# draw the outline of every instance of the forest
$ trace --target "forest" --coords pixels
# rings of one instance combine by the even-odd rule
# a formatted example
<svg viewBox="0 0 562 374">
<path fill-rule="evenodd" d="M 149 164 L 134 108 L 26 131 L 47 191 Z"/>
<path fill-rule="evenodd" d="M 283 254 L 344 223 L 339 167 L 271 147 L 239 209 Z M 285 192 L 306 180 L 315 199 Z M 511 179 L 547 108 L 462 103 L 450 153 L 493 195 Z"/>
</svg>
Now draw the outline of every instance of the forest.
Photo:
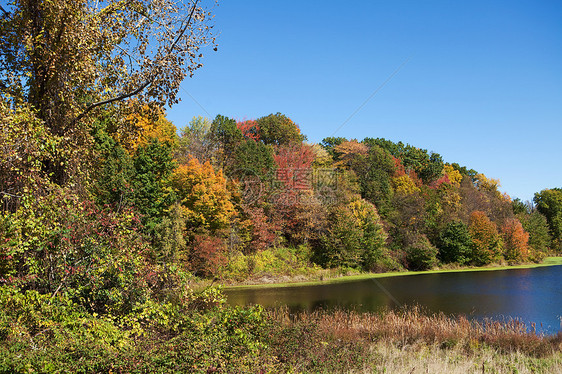
<svg viewBox="0 0 562 374">
<path fill-rule="evenodd" d="M 415 146 L 372 136 L 361 140 L 327 136 L 320 144 L 308 142 L 297 123 L 281 112 L 249 120 L 237 120 L 226 116 L 186 118 L 181 129 L 166 119 L 165 105 L 176 104 L 180 81 L 200 68 L 203 47 L 217 47 L 209 21 L 212 15 L 195 0 L 180 14 L 177 2 L 163 0 L 159 2 L 17 1 L 0 11 L 0 281 L 0 372 L 56 371 L 56 366 L 68 361 L 63 371 L 111 371 L 112 364 L 133 372 L 134 365 L 161 365 L 183 359 L 165 356 L 179 337 L 194 344 L 182 347 L 195 355 L 184 365 L 203 365 L 193 371 L 224 367 L 230 360 L 250 360 L 264 352 L 266 344 L 253 328 L 266 324 L 263 309 L 227 309 L 219 290 L 212 287 L 197 293 L 190 285 L 200 279 L 237 282 L 268 275 L 312 274 L 327 269 L 368 272 L 535 262 L 562 250 L 562 188 L 550 188 L 536 193 L 533 202 L 524 202 L 500 192 L 498 181 Z M 145 363 L 142 352 L 153 349 L 155 362 Z M 218 351 L 205 351 L 205 341 L 215 343 Z M 279 363 L 265 359 L 260 365 L 275 367 Z"/>
</svg>

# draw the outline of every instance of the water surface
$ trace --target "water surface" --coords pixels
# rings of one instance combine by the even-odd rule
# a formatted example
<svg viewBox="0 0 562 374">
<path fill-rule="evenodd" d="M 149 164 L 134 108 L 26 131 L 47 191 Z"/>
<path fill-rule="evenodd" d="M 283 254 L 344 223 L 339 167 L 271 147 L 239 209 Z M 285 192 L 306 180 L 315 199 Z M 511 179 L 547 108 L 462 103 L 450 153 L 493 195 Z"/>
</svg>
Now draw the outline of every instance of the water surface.
<svg viewBox="0 0 562 374">
<path fill-rule="evenodd" d="M 419 305 L 431 312 L 442 312 L 449 315 L 463 315 L 480 320 L 487 318 L 499 320 L 507 318 L 515 318 L 529 324 L 535 323 L 539 331 L 547 333 L 557 333 L 561 326 L 560 317 L 562 313 L 562 266 L 549 266 L 540 268 L 409 275 L 320 285 L 274 288 L 236 289 L 226 290 L 228 301 L 231 305 L 241 305 L 260 304 L 266 307 L 277 306 L 288 306 L 292 311 L 341 308 L 363 311 L 380 311 L 384 309 L 396 309 L 403 305 Z"/>
</svg>

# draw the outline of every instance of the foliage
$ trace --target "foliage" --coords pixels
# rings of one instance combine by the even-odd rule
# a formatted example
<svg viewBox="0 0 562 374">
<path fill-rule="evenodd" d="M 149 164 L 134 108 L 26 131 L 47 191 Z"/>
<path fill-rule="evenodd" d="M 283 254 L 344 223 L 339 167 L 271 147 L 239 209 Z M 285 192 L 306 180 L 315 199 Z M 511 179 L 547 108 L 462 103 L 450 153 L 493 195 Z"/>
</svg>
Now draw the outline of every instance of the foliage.
<svg viewBox="0 0 562 374">
<path fill-rule="evenodd" d="M 210 139 L 218 145 L 217 163 L 221 168 L 225 166 L 227 162 L 232 156 L 234 151 L 239 143 L 240 143 L 244 140 L 244 136 L 236 124 L 236 121 L 227 117 L 221 115 L 217 115 L 211 124 L 210 131 Z"/>
<path fill-rule="evenodd" d="M 534 203 L 536 204 L 537 210 L 545 216 L 550 228 L 550 232 L 556 248 L 558 251 L 562 246 L 562 188 L 554 188 L 552 189 L 546 189 L 535 194 L 534 199 Z"/>
<path fill-rule="evenodd" d="M 125 120 L 129 125 L 127 128 L 127 133 L 118 132 L 116 136 L 120 144 L 132 154 L 140 147 L 145 146 L 156 138 L 160 144 L 165 144 L 173 149 L 177 148 L 178 142 L 178 137 L 176 133 L 176 127 L 170 121 L 166 119 L 163 109 L 156 106 L 150 106 L 146 105 L 139 109 L 129 114 Z"/>
<path fill-rule="evenodd" d="M 16 213 L 3 216 L 1 228 L 5 230 L 1 236 L 7 240 L 2 245 L 2 265 L 4 282 L 27 289 L 33 289 L 52 295 L 61 293 L 92 311 L 119 313 L 130 310 L 135 303 L 144 300 L 150 287 L 151 266 L 146 257 L 147 246 L 139 232 L 140 222 L 130 211 L 116 213 L 96 208 L 92 202 L 83 201 L 56 186 L 49 195 L 37 199 L 27 198 Z"/>
<path fill-rule="evenodd" d="M 211 121 L 207 118 L 199 116 L 193 118 L 187 126 L 181 129 L 181 135 L 179 139 L 178 147 L 175 154 L 176 159 L 181 163 L 187 163 L 190 157 L 194 157 L 200 160 L 211 160 L 211 163 L 216 163 L 214 155 L 216 143 L 211 138 L 210 130 L 211 128 Z"/>
<path fill-rule="evenodd" d="M 488 264 L 498 259 L 502 253 L 503 247 L 503 242 L 498 232 L 496 224 L 489 219 L 483 211 L 476 211 L 471 214 L 469 229 L 472 239 L 473 245 L 472 262 L 478 265 Z"/>
<path fill-rule="evenodd" d="M 463 265 L 468 264 L 472 258 L 472 238 L 467 225 L 461 221 L 453 221 L 448 223 L 444 231 L 440 234 L 439 243 L 439 249 L 438 258 L 444 263 L 457 263 Z"/>
<path fill-rule="evenodd" d="M 453 166 L 446 164 L 448 165 L 444 165 L 443 170 L 450 184 L 458 188 L 459 187 L 463 177 L 460 171 L 456 170 Z"/>
<path fill-rule="evenodd" d="M 292 143 L 299 143 L 306 139 L 301 133 L 299 127 L 288 117 L 280 113 L 275 114 L 271 114 L 257 119 L 259 139 L 266 144 L 277 145 L 284 145 Z"/>
<path fill-rule="evenodd" d="M 185 4 L 166 0 L 155 3 L 148 0 L 140 0 L 127 7 L 117 0 L 94 2 L 84 0 L 59 2 L 45 1 L 26 2 L 17 0 L 1 13 L 0 32 L 2 39 L 0 46 L 0 77 L 1 97 L 15 104 L 25 102 L 31 106 L 50 134 L 61 140 L 58 149 L 43 160 L 44 168 L 50 179 L 62 186 L 87 171 L 90 127 L 99 108 L 112 107 L 124 115 L 131 109 L 126 99 L 134 97 L 138 108 L 151 101 L 157 101 L 160 105 L 175 103 L 180 81 L 200 67 L 201 48 L 214 41 L 209 24 L 211 14 L 196 3 Z M 185 11 L 192 15 L 178 22 L 179 11 Z"/>
<path fill-rule="evenodd" d="M 386 248 L 386 235 L 375 207 L 363 199 L 355 199 L 344 205 L 337 206 L 332 209 L 328 218 L 329 223 L 327 233 L 322 236 L 322 245 L 316 254 L 316 261 L 325 266 L 332 267 L 339 266 L 372 270 L 384 269 L 390 266 Z"/>
<path fill-rule="evenodd" d="M 529 233 L 529 246 L 537 252 L 544 253 L 548 252 L 551 244 L 551 237 L 549 231 L 549 226 L 546 217 L 537 210 L 535 210 L 527 214 L 523 213 L 517 214 L 517 217 L 522 224 L 525 231 Z"/>
<path fill-rule="evenodd" d="M 198 234 L 194 236 L 192 247 L 189 256 L 189 261 L 191 268 L 195 275 L 206 277 L 212 276 L 219 273 L 220 269 L 226 265 L 227 261 L 225 256 L 226 250 L 226 246 L 222 238 Z"/>
<path fill-rule="evenodd" d="M 528 243 L 529 239 L 529 233 L 525 232 L 521 223 L 518 219 L 509 219 L 502 225 L 501 230 L 504 246 L 504 258 L 509 262 L 520 262 L 525 261 L 529 258 L 530 252 Z"/>
<path fill-rule="evenodd" d="M 45 177 L 43 159 L 52 157 L 56 153 L 61 138 L 49 135 L 49 131 L 40 119 L 36 117 L 36 112 L 27 104 L 16 105 L 13 110 L 0 96 L 0 152 L 2 156 L 0 160 L 0 206 L 2 211 L 16 211 L 19 206 L 23 196 L 32 193 L 37 196 L 43 192 L 41 186 Z"/>
<path fill-rule="evenodd" d="M 264 278 L 275 279 L 286 279 L 287 276 L 300 276 L 312 274 L 319 270 L 318 266 L 312 264 L 311 259 L 312 253 L 311 249 L 307 246 L 302 245 L 297 247 L 271 247 L 262 251 L 248 254 L 237 252 L 231 254 L 228 263 L 218 274 L 224 279 L 229 280 L 242 281 L 248 279 L 260 279 Z"/>
<path fill-rule="evenodd" d="M 244 252 L 247 253 L 259 252 L 267 249 L 273 244 L 277 237 L 277 233 L 280 228 L 272 222 L 271 218 L 266 215 L 263 208 L 245 204 L 244 203 L 241 207 L 244 218 L 242 220 L 243 229 L 248 233 L 248 238 L 245 244 Z"/>
<path fill-rule="evenodd" d="M 336 159 L 335 165 L 340 166 L 346 166 L 351 167 L 356 159 L 367 156 L 368 151 L 368 147 L 354 139 L 350 141 L 343 141 L 338 145 L 334 147 L 334 152 Z"/>
<path fill-rule="evenodd" d="M 348 140 L 342 137 L 326 137 L 328 138 L 324 138 L 321 142 L 322 147 L 327 151 L 329 155 L 333 157 L 335 156 L 335 152 L 334 148 L 342 143 L 343 142 Z"/>
<path fill-rule="evenodd" d="M 410 245 L 405 249 L 406 255 L 406 260 L 408 264 L 408 269 L 413 270 L 425 270 L 433 268 L 438 263 L 437 259 L 438 249 L 430 243 L 426 236 L 421 235 Z"/>
<path fill-rule="evenodd" d="M 245 187 L 251 188 L 249 183 L 254 183 L 256 188 L 261 188 L 263 184 L 269 180 L 275 165 L 274 158 L 274 152 L 272 147 L 250 139 L 239 143 L 233 153 L 231 158 L 228 163 L 226 170 L 228 176 L 244 183 L 248 183 Z"/>
<path fill-rule="evenodd" d="M 376 205 L 382 217 L 387 217 L 393 209 L 391 205 L 391 200 L 393 196 L 393 191 L 391 183 L 391 179 L 395 172 L 395 165 L 393 157 L 382 148 L 377 145 L 370 146 L 368 155 L 364 163 L 355 163 L 354 170 L 359 179 L 359 183 L 362 197 Z"/>
<path fill-rule="evenodd" d="M 259 141 L 260 139 L 260 128 L 256 120 L 247 120 L 243 121 L 237 122 L 237 126 L 240 130 L 246 139 L 250 139 L 255 141 Z"/>
<path fill-rule="evenodd" d="M 132 182 L 132 192 L 131 203 L 142 216 L 143 223 L 147 232 L 152 233 L 156 226 L 160 223 L 165 211 L 171 204 L 174 198 L 167 187 L 166 181 L 170 176 L 175 167 L 175 163 L 172 157 L 172 151 L 171 146 L 167 143 L 161 143 L 158 139 L 152 138 L 149 143 L 138 148 L 133 160 L 134 174 Z"/>
<path fill-rule="evenodd" d="M 155 259 L 160 263 L 169 264 L 176 264 L 181 263 L 187 265 L 188 261 L 187 245 L 189 240 L 187 236 L 187 218 L 184 210 L 180 204 L 176 202 L 167 210 L 166 214 L 154 229 L 153 242 L 153 250 Z"/>
<path fill-rule="evenodd" d="M 94 134 L 95 148 L 97 155 L 97 166 L 92 187 L 92 191 L 99 206 L 110 205 L 115 209 L 119 210 L 123 207 L 129 207 L 133 205 L 133 189 L 135 174 L 135 167 L 133 163 L 133 157 L 105 131 L 103 121 L 99 121 L 94 128 Z"/>
<path fill-rule="evenodd" d="M 305 144 L 290 144 L 288 145 L 277 147 L 274 157 L 277 168 L 277 180 L 281 182 L 287 192 L 291 191 L 296 192 L 297 190 L 312 189 L 311 178 L 311 166 L 314 159 L 314 155 L 310 146 Z"/>
<path fill-rule="evenodd" d="M 407 174 L 392 178 L 392 184 L 394 191 L 404 194 L 408 195 L 421 191 L 416 185 L 409 175 L 405 175 Z"/>
<path fill-rule="evenodd" d="M 332 158 L 325 148 L 324 148 L 319 144 L 315 143 L 310 145 L 312 152 L 314 155 L 314 160 L 313 165 L 314 167 L 318 167 L 325 168 L 330 166 L 332 162 Z"/>
<path fill-rule="evenodd" d="M 389 140 L 382 138 L 372 139 L 374 138 L 365 138 L 362 143 L 372 146 L 379 146 L 394 157 L 398 158 L 407 170 L 412 169 L 415 173 L 421 177 L 424 183 L 428 184 L 441 176 L 443 168 L 443 162 L 442 157 L 438 154 L 433 152 L 429 153 L 426 150 L 414 147 L 408 144 L 404 144 L 401 142 L 395 143 Z"/>
<path fill-rule="evenodd" d="M 236 214 L 234 207 L 230 199 L 230 194 L 227 188 L 225 179 L 221 171 L 215 172 L 209 161 L 202 164 L 196 159 L 192 158 L 188 163 L 178 166 L 170 177 L 170 183 L 177 197 L 182 210 L 181 216 L 185 218 L 185 224 L 188 229 L 207 229 L 214 231 L 227 227 L 232 219 Z"/>
</svg>

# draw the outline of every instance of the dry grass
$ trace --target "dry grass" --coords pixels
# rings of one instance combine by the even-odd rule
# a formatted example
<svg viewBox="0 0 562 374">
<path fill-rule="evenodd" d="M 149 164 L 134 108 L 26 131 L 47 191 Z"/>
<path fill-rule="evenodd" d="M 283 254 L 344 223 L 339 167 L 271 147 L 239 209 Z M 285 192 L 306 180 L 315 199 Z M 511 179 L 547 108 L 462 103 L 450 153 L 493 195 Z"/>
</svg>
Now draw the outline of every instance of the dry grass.
<svg viewBox="0 0 562 374">
<path fill-rule="evenodd" d="M 373 362 L 369 365 L 351 372 L 360 373 L 402 373 L 415 374 L 438 373 L 459 374 L 472 373 L 476 374 L 487 373 L 517 373 L 521 374 L 534 373 L 562 373 L 562 358 L 554 357 L 547 360 L 531 358 L 520 352 L 508 354 L 502 354 L 490 349 L 484 350 L 468 355 L 462 349 L 454 348 L 450 350 L 445 350 L 435 346 L 424 346 L 416 350 L 408 349 L 401 349 L 391 344 L 385 343 L 377 343 L 372 348 Z"/>
<path fill-rule="evenodd" d="M 451 318 L 442 314 L 428 315 L 421 312 L 418 307 L 402 312 L 369 313 L 365 314 L 345 311 L 319 312 L 291 314 L 287 309 L 269 310 L 269 317 L 278 330 L 272 334 L 271 346 L 275 355 L 297 372 L 347 372 L 368 373 L 372 372 L 401 373 L 489 373 L 562 373 L 562 335 L 554 336 L 539 335 L 528 331 L 527 326 L 517 321 L 479 323 L 462 318 Z"/>
</svg>

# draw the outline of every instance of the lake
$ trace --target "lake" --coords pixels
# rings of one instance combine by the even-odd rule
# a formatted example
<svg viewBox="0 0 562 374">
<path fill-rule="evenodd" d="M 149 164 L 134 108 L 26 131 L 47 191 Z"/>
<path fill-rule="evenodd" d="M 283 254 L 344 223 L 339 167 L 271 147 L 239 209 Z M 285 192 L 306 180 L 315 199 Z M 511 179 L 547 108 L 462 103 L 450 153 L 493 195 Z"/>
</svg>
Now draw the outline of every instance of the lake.
<svg viewBox="0 0 562 374">
<path fill-rule="evenodd" d="M 498 320 L 511 317 L 516 318 L 526 323 L 536 323 L 538 331 L 551 334 L 561 330 L 562 300 L 562 266 L 539 267 L 539 268 L 409 275 L 317 285 L 276 288 L 225 289 L 229 304 L 242 306 L 253 304 L 260 304 L 266 307 L 279 306 L 288 306 L 292 311 L 341 308 L 365 312 L 380 311 L 384 309 L 396 309 L 403 305 L 419 305 L 431 312 L 442 312 L 448 315 L 462 315 L 479 320 L 487 318 Z"/>
</svg>

